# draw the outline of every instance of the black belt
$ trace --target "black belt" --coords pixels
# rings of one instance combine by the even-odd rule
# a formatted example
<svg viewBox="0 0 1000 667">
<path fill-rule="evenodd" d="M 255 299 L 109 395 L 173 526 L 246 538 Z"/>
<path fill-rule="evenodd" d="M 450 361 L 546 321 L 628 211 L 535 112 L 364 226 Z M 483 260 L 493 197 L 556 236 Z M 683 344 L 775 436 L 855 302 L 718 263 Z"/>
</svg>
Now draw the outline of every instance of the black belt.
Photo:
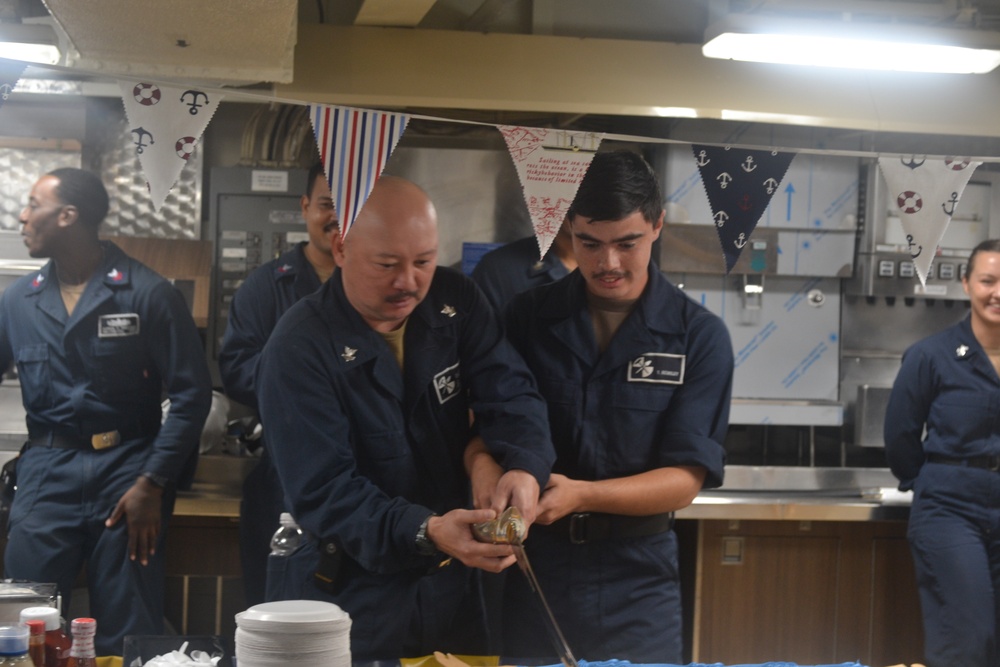
<svg viewBox="0 0 1000 667">
<path fill-rule="evenodd" d="M 963 466 L 987 470 L 995 472 L 1000 472 L 1000 455 L 983 455 L 965 458 L 958 458 L 948 457 L 937 454 L 929 454 L 927 457 L 928 462 L 935 463 L 958 466 Z"/>
<path fill-rule="evenodd" d="M 645 516 L 631 516 L 597 513 L 575 513 L 558 520 L 549 526 L 535 525 L 532 529 L 542 529 L 564 537 L 574 544 L 580 544 L 609 539 L 651 536 L 669 531 L 674 526 L 674 512 Z"/>
<path fill-rule="evenodd" d="M 116 447 L 123 441 L 140 437 L 150 437 L 155 436 L 156 430 L 142 431 L 125 431 L 113 430 L 86 436 L 82 436 L 74 434 L 58 433 L 53 431 L 29 434 L 29 439 L 25 444 L 25 448 L 40 447 L 46 447 L 63 449 L 100 450 Z"/>
</svg>

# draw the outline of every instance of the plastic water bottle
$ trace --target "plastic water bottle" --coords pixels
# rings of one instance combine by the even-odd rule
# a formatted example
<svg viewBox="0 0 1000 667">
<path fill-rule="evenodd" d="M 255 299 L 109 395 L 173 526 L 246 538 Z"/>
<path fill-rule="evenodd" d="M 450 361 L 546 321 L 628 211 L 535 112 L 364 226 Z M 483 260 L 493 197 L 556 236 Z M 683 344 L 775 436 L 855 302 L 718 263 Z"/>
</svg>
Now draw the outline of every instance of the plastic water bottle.
<svg viewBox="0 0 1000 667">
<path fill-rule="evenodd" d="M 289 556 L 297 550 L 303 541 L 303 532 L 294 519 L 291 514 L 286 512 L 280 515 L 280 526 L 273 536 L 271 542 L 271 555 L 278 556 Z"/>
</svg>

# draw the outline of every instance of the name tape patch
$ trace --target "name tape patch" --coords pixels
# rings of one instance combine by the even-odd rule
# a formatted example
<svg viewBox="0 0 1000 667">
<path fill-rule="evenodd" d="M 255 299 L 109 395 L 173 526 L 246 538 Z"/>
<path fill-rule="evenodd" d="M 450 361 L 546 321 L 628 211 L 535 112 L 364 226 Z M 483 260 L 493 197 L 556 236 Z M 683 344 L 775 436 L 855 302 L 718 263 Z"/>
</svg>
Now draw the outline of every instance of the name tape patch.
<svg viewBox="0 0 1000 667">
<path fill-rule="evenodd" d="M 100 338 L 124 337 L 138 335 L 140 331 L 140 324 L 139 315 L 135 313 L 123 313 L 119 314 L 101 315 L 99 318 L 99 327 L 98 334 Z"/>
<path fill-rule="evenodd" d="M 686 355 L 648 352 L 629 362 L 627 381 L 632 382 L 660 383 L 665 384 L 683 384 Z"/>
<path fill-rule="evenodd" d="M 443 404 L 458 395 L 461 389 L 459 362 L 439 372 L 434 376 L 433 381 L 439 404 Z"/>
</svg>

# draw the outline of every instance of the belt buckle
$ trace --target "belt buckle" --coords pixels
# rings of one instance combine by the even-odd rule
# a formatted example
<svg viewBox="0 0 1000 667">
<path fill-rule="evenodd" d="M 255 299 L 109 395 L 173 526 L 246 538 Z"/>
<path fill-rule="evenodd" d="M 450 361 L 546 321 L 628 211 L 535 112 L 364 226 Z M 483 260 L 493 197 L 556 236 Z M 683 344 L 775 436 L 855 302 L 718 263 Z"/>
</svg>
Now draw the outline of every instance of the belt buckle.
<svg viewBox="0 0 1000 667">
<path fill-rule="evenodd" d="M 1000 471 L 1000 456 L 994 455 L 990 455 L 986 457 L 987 468 L 989 471 L 996 472 Z"/>
<path fill-rule="evenodd" d="M 572 544 L 583 544 L 588 541 L 587 530 L 587 525 L 590 515 L 589 513 L 572 513 L 569 518 L 569 539 Z"/>
<path fill-rule="evenodd" d="M 91 435 L 91 445 L 94 450 L 101 450 L 117 446 L 121 441 L 120 433 L 116 430 L 107 432 Z"/>
</svg>

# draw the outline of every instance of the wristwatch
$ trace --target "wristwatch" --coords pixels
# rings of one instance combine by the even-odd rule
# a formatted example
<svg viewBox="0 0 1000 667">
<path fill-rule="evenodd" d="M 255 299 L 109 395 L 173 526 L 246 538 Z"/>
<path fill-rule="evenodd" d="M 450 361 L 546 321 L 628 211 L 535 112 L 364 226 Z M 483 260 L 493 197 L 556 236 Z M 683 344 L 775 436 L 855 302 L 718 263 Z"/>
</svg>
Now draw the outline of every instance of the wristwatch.
<svg viewBox="0 0 1000 667">
<path fill-rule="evenodd" d="M 433 555 L 437 552 L 436 546 L 427 533 L 428 526 L 430 519 L 436 514 L 431 514 L 421 523 L 416 535 L 415 542 L 418 553 L 428 556 Z"/>
</svg>

